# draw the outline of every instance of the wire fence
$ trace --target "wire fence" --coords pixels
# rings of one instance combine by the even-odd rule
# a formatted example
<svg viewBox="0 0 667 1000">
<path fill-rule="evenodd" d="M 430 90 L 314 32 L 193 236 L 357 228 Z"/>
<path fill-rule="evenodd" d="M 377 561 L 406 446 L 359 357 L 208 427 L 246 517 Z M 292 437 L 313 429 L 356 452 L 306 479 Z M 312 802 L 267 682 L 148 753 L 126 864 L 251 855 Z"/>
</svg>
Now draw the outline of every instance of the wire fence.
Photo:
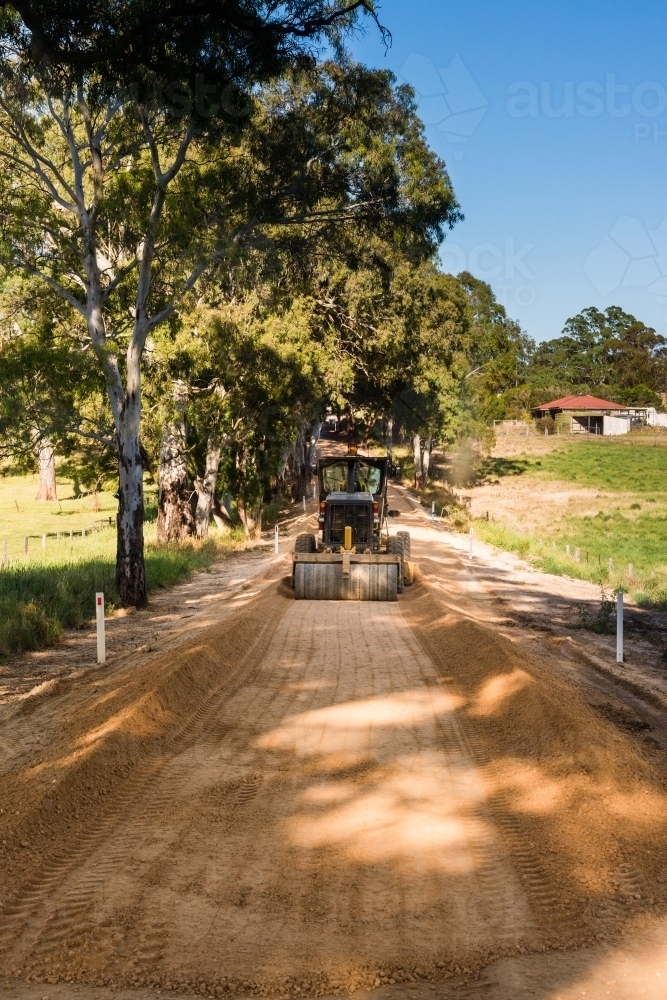
<svg viewBox="0 0 667 1000">
<path fill-rule="evenodd" d="M 115 518 L 111 516 L 104 518 L 98 518 L 81 528 L 39 533 L 27 533 L 22 536 L 15 535 L 0 539 L 0 568 L 4 568 L 21 561 L 40 561 L 55 549 L 61 550 L 63 545 L 67 542 L 71 549 L 75 543 L 79 545 L 87 539 L 91 540 L 95 535 L 115 527 Z"/>
</svg>

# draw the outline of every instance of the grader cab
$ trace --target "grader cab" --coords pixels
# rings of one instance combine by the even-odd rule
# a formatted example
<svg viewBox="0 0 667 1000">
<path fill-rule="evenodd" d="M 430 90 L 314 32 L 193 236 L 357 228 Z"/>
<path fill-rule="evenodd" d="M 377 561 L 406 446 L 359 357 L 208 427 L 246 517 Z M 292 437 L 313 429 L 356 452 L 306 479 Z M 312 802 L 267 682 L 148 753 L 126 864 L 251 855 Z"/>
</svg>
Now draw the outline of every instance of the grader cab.
<svg viewBox="0 0 667 1000">
<path fill-rule="evenodd" d="M 394 601 L 402 590 L 406 577 L 410 578 L 410 537 L 407 531 L 389 537 L 386 518 L 396 516 L 398 512 L 387 510 L 387 459 L 360 457 L 352 450 L 347 456 L 333 456 L 319 459 L 317 470 L 319 490 L 318 536 L 305 532 L 296 537 L 293 564 L 293 585 L 297 599 L 356 600 Z"/>
</svg>

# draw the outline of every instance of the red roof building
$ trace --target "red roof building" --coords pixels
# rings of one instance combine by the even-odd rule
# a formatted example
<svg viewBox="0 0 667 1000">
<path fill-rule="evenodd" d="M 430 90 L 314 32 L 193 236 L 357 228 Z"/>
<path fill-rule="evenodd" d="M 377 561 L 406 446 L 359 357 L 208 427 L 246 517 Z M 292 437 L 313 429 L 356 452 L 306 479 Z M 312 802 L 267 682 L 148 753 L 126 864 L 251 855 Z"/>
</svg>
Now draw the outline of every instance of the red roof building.
<svg viewBox="0 0 667 1000">
<path fill-rule="evenodd" d="M 565 425 L 569 433 L 579 433 L 601 435 L 627 434 L 635 422 L 642 422 L 635 407 L 631 410 L 626 406 L 589 395 L 571 395 L 542 404 L 533 408 L 532 412 L 534 417 L 550 417 L 557 422 L 558 430 Z"/>
<path fill-rule="evenodd" d="M 627 411 L 627 407 L 589 395 L 574 395 L 565 397 L 534 407 L 534 411 L 565 412 L 565 411 L 580 412 L 594 411 L 601 415 L 605 412 L 609 414 L 619 411 Z"/>
</svg>

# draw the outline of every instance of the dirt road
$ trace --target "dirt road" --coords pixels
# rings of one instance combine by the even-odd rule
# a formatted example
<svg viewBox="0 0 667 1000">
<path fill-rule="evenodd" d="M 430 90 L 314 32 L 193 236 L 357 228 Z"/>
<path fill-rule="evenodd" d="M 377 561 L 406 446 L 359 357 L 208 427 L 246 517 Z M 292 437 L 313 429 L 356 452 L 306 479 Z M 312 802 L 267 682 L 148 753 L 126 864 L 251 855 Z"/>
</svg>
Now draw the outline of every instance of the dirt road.
<svg viewBox="0 0 667 1000">
<path fill-rule="evenodd" d="M 13 707 L 2 719 L 5 748 L 0 765 L 0 960 L 7 997 L 144 996 L 150 991 L 203 995 L 322 996 L 377 989 L 379 998 L 403 995 L 509 998 L 663 997 L 667 978 L 667 793 L 664 752 L 620 726 L 569 679 L 559 648 L 526 643 L 488 596 L 476 588 L 460 555 L 423 527 L 412 546 L 422 577 L 395 605 L 295 601 L 283 578 L 286 562 L 256 590 L 235 596 L 236 609 L 169 652 L 82 676 L 49 695 Z"/>
</svg>

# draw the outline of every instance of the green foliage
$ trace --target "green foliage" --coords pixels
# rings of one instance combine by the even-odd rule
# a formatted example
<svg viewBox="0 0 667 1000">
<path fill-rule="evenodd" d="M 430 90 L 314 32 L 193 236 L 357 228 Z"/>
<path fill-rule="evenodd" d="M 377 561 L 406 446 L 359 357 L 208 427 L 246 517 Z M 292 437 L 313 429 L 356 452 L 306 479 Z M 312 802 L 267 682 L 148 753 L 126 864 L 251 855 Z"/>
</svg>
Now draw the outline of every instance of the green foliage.
<svg viewBox="0 0 667 1000">
<path fill-rule="evenodd" d="M 613 306 L 602 312 L 592 307 L 567 320 L 561 337 L 538 345 L 530 358 L 525 377 L 525 386 L 531 390 L 527 405 L 533 405 L 573 393 L 592 393 L 628 405 L 645 405 L 662 406 L 658 393 L 667 390 L 667 340 L 619 307 Z"/>
<path fill-rule="evenodd" d="M 529 357 L 534 346 L 516 321 L 509 318 L 504 307 L 497 302 L 490 286 L 465 271 L 457 277 L 466 297 L 466 321 L 462 355 L 466 371 L 461 373 L 461 419 L 458 433 L 482 440 L 488 437 L 487 426 L 494 421 L 514 414 L 510 395 L 524 381 Z"/>
<path fill-rule="evenodd" d="M 586 607 L 580 608 L 581 621 L 583 627 L 599 634 L 606 634 L 611 631 L 612 619 L 615 609 L 615 604 L 613 599 L 608 596 L 604 586 L 600 587 L 600 604 L 597 613 L 592 620 Z"/>
<path fill-rule="evenodd" d="M 419 263 L 433 255 L 446 229 L 461 217 L 444 163 L 428 149 L 410 88 L 397 85 L 392 74 L 355 65 L 342 54 L 337 62 L 298 62 L 281 76 L 254 88 L 241 130 L 211 130 L 171 113 L 157 98 L 140 105 L 131 99 L 111 110 L 94 74 L 85 79 L 86 105 L 65 85 L 48 105 L 38 80 L 22 78 L 16 65 L 3 79 L 0 115 L 0 158 L 7 168 L 0 175 L 0 257 L 9 275 L 18 267 L 38 277 L 89 325 L 76 347 L 84 358 L 98 361 L 109 394 L 116 435 L 128 433 L 125 419 L 136 393 L 129 390 L 146 336 L 148 419 L 144 425 L 144 444 L 153 470 L 157 464 L 161 425 L 169 416 L 173 381 L 183 382 L 189 399 L 193 473 L 201 473 L 205 444 L 212 430 L 226 441 L 224 481 L 249 503 L 263 496 L 285 450 L 305 425 L 323 412 L 326 401 L 359 392 L 374 405 L 373 392 L 389 405 L 397 391 L 409 386 L 423 410 L 435 423 L 454 395 L 447 363 L 448 338 L 435 325 L 442 317 L 427 286 L 449 285 L 448 300 L 460 292 L 454 281 L 430 272 L 419 304 L 399 284 L 406 275 L 420 294 Z M 341 349 L 337 329 L 314 318 L 325 283 L 357 281 L 366 304 L 380 300 L 385 315 L 394 307 L 376 276 L 389 268 L 396 271 L 393 295 L 402 289 L 403 332 L 399 360 L 388 378 L 382 362 L 392 345 L 390 322 L 358 351 Z M 85 111 L 99 124 L 103 161 L 91 172 L 95 157 Z M 87 247 L 92 239 L 105 260 L 100 274 L 91 276 Z M 41 173 L 31 166 L 37 146 L 49 160 Z M 89 302 L 97 294 L 103 314 L 92 326 Z M 81 225 L 83 203 L 93 205 L 89 233 Z M 45 255 L 34 232 L 48 233 L 50 252 Z M 156 179 L 169 162 L 175 165 L 168 184 Z M 79 436 L 97 429 L 72 418 Z M 79 166 L 83 177 L 80 190 L 71 188 Z M 217 332 L 209 339 L 214 312 L 220 313 Z M 208 328 L 195 332 L 203 311 Z M 70 374 L 66 384 L 85 385 Z M 135 440 L 122 446 L 137 453 Z"/>
<path fill-rule="evenodd" d="M 10 459 L 16 467 L 32 470 L 35 466 L 35 456 L 43 442 L 48 441 L 60 455 L 72 456 L 71 466 L 85 485 L 93 485 L 112 473 L 109 467 L 110 423 L 106 406 L 104 382 L 93 357 L 81 349 L 80 338 L 86 334 L 73 320 L 70 308 L 48 289 L 31 279 L 20 278 L 6 282 L 0 297 L 0 456 Z"/>
<path fill-rule="evenodd" d="M 521 329 L 518 323 L 507 316 L 504 306 L 498 303 L 490 286 L 467 272 L 461 272 L 459 279 L 467 294 L 470 321 L 467 337 L 467 354 L 475 379 L 474 385 L 486 397 L 496 396 L 524 381 L 530 356 L 535 344 Z"/>
<path fill-rule="evenodd" d="M 378 23 L 373 0 L 351 3 L 341 0 L 286 0 L 279 5 L 262 3 L 257 0 L 228 0 L 223 4 L 188 7 L 174 0 L 125 0 L 95 8 L 81 0 L 43 0 L 38 4 L 16 4 L 17 12 L 1 8 L 0 30 L 5 50 L 18 55 L 29 70 L 38 72 L 54 86 L 80 81 L 85 75 L 98 74 L 100 91 L 130 91 L 145 99 L 157 95 L 177 115 L 190 106 L 202 119 L 237 119 L 243 110 L 242 90 L 248 91 L 259 82 L 275 77 L 296 62 L 305 62 L 325 39 L 335 47 L 366 16 Z"/>
</svg>

